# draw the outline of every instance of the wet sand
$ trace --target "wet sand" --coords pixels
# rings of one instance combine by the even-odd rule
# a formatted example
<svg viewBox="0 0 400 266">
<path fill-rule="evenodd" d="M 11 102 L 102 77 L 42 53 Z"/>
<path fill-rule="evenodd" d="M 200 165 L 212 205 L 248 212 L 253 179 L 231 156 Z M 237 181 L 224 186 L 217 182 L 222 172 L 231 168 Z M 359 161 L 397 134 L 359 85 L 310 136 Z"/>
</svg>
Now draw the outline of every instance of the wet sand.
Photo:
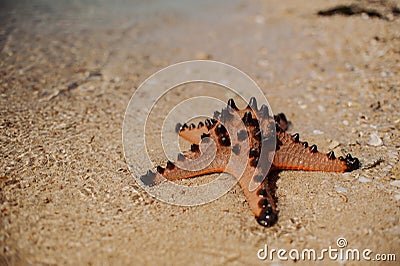
<svg viewBox="0 0 400 266">
<path fill-rule="evenodd" d="M 0 103 L 1 109 L 0 132 L 0 245 L 0 265 L 53 264 L 68 264 L 205 265 L 264 265 L 268 262 L 257 259 L 257 251 L 267 244 L 269 248 L 295 249 L 312 248 L 318 250 L 336 246 L 336 240 L 342 236 L 348 241 L 347 248 L 370 249 L 375 253 L 392 253 L 400 260 L 400 168 L 399 164 L 400 104 L 400 18 L 393 8 L 371 1 L 309 1 L 305 4 L 298 1 L 188 1 L 182 4 L 177 1 L 118 1 L 117 5 L 99 0 L 85 3 L 41 0 L 20 2 L 4 1 L 0 2 Z M 219 199 L 209 204 L 196 207 L 176 207 L 152 198 L 139 187 L 130 173 L 124 157 L 121 136 L 125 109 L 134 91 L 149 75 L 171 64 L 192 59 L 212 59 L 236 66 L 254 78 L 263 90 L 275 113 L 284 112 L 292 124 L 290 131 L 300 133 L 301 138 L 315 144 L 324 152 L 334 149 L 337 155 L 352 153 L 366 166 L 381 160 L 379 164 L 346 174 L 285 171 L 280 173 L 276 192 L 280 210 L 278 223 L 270 228 L 262 228 L 256 222 L 238 185 Z M 351 15 L 317 16 L 318 11 L 348 3 L 356 3 L 366 10 L 375 9 L 382 17 L 372 17 L 363 13 Z M 165 163 L 160 149 L 156 147 L 153 153 L 156 161 Z M 176 99 L 164 102 L 170 109 L 180 96 L 177 92 Z M 335 261 L 324 260 L 327 264 L 338 265 Z M 347 266 L 362 262 L 345 262 Z M 395 265 L 394 261 L 380 264 Z M 300 260 L 297 265 L 308 265 Z"/>
</svg>

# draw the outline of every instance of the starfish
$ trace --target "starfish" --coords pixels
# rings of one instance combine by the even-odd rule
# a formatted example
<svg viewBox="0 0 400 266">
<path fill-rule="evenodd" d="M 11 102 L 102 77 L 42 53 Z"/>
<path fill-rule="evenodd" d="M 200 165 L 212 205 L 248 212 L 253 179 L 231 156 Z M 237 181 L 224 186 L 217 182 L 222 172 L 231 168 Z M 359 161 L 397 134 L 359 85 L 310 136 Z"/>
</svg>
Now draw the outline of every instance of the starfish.
<svg viewBox="0 0 400 266">
<path fill-rule="evenodd" d="M 316 145 L 309 146 L 307 142 L 300 141 L 299 133 L 291 135 L 286 132 L 289 123 L 284 114 L 270 115 L 267 105 L 262 105 L 258 110 L 256 98 L 252 97 L 247 107 L 240 111 L 233 99 L 229 99 L 227 106 L 221 112 L 215 111 L 213 119 L 208 119 L 197 124 L 176 124 L 176 131 L 181 137 L 192 143 L 190 150 L 184 154 L 180 153 L 175 163 L 168 161 L 165 167 L 157 166 L 156 171 L 149 171 L 140 177 L 141 181 L 148 186 L 155 186 L 166 179 L 171 181 L 196 177 L 208 174 L 226 172 L 236 177 L 243 191 L 250 208 L 259 224 L 268 227 L 273 225 L 277 222 L 279 209 L 276 204 L 274 193 L 273 179 L 277 172 L 284 170 L 295 170 L 333 172 L 346 172 L 360 168 L 360 161 L 351 155 L 336 157 L 333 150 L 326 154 L 319 152 Z M 244 170 L 238 171 L 237 166 L 240 162 L 244 163 Z M 216 151 L 211 148 L 211 139 L 216 144 Z M 213 150 L 216 157 L 210 156 Z M 228 163 L 233 159 L 236 163 Z M 189 170 L 195 166 L 196 170 Z"/>
</svg>

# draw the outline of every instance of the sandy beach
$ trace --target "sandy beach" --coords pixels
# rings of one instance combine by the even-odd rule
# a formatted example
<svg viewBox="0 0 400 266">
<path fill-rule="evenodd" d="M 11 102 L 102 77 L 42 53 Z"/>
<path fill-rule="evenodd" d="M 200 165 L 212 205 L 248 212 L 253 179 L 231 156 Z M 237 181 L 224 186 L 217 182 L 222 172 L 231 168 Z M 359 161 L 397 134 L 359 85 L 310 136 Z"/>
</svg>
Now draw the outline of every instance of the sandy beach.
<svg viewBox="0 0 400 266">
<path fill-rule="evenodd" d="M 338 248 L 337 241 L 340 237 L 347 241 L 346 249 L 371 250 L 370 258 L 377 260 L 376 254 L 393 254 L 400 260 L 400 34 L 400 4 L 395 1 L 352 0 L 308 1 L 285 0 L 229 1 L 136 1 L 120 0 L 113 3 L 105 0 L 75 1 L 0 1 L 0 265 L 270 265 L 271 259 L 260 260 L 256 254 L 263 248 L 293 250 Z M 275 113 L 284 112 L 291 123 L 289 133 L 299 132 L 302 139 L 317 144 L 320 151 L 334 150 L 338 156 L 349 153 L 359 158 L 364 168 L 348 173 L 282 171 L 276 183 L 280 219 L 273 227 L 265 228 L 257 224 L 238 185 L 220 198 L 208 204 L 194 207 L 174 206 L 152 197 L 139 186 L 129 169 L 124 156 L 122 133 L 125 111 L 134 92 L 151 74 L 172 64 L 193 59 L 215 60 L 237 67 L 257 82 Z M 191 95 L 176 89 L 162 100 L 162 110 L 168 110 Z M 166 164 L 161 144 L 148 145 L 150 157 L 157 163 Z M 341 261 L 324 258 L 317 265 L 364 265 L 366 261 Z M 280 260 L 275 256 L 274 265 L 310 265 L 308 260 Z M 149 143 L 156 143 L 159 131 L 155 130 L 147 136 Z M 155 115 L 151 118 L 154 125 L 162 124 L 164 117 Z M 378 261 L 375 265 L 397 265 L 395 261 Z M 221 100 L 226 101 L 229 94 L 220 93 Z M 144 155 L 145 151 L 138 149 L 135 153 Z"/>
</svg>

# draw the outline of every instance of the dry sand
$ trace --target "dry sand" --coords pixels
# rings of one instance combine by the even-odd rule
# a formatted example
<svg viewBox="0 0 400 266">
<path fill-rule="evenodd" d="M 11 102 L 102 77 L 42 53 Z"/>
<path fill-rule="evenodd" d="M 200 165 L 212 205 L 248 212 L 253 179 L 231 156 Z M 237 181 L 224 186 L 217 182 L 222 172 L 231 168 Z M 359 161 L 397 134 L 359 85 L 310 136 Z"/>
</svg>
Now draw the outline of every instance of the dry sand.
<svg viewBox="0 0 400 266">
<path fill-rule="evenodd" d="M 257 251 L 266 244 L 271 248 L 295 249 L 336 247 L 337 237 L 344 237 L 348 242 L 347 248 L 370 249 L 375 253 L 393 253 L 400 261 L 400 168 L 399 164 L 400 104 L 400 21 L 397 10 L 392 8 L 387 1 L 236 1 L 136 1 L 94 1 L 37 1 L 0 1 L 0 103 L 1 109 L 0 132 L 0 265 L 48 264 L 185 265 L 264 265 L 270 262 L 257 259 Z M 365 165 L 384 159 L 377 166 L 344 174 L 283 171 L 277 183 L 280 212 L 278 223 L 271 228 L 263 228 L 256 223 L 238 186 L 216 201 L 199 207 L 179 207 L 166 204 L 149 196 L 136 183 L 125 164 L 121 136 L 125 109 L 135 89 L 152 73 L 173 63 L 198 58 L 222 61 L 240 68 L 256 80 L 262 88 L 275 112 L 284 112 L 292 122 L 291 132 L 300 132 L 301 138 L 317 145 L 324 152 L 333 147 L 338 154 L 350 152 Z M 370 17 L 364 13 L 347 16 L 318 16 L 316 12 L 342 4 L 358 4 L 357 10 L 375 10 L 381 17 Z M 173 102 L 166 99 L 167 107 L 173 108 Z M 395 262 L 379 262 L 383 265 L 395 265 Z M 360 263 L 345 261 L 346 266 Z M 326 259 L 324 263 L 338 265 Z"/>
</svg>

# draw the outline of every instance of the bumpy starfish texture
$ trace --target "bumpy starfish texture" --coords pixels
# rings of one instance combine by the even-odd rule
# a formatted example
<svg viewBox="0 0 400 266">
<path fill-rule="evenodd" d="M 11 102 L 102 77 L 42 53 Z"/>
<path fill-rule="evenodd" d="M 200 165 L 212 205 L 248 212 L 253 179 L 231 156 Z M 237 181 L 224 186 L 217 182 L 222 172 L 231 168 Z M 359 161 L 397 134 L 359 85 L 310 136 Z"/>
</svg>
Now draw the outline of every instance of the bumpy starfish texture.
<svg viewBox="0 0 400 266">
<path fill-rule="evenodd" d="M 177 124 L 176 131 L 181 137 L 192 143 L 190 151 L 178 155 L 176 163 L 168 161 L 165 167 L 157 166 L 156 171 L 149 171 L 140 177 L 141 181 L 146 185 L 151 186 L 158 184 L 166 179 L 171 181 L 195 177 L 208 174 L 227 172 L 239 179 L 239 183 L 244 192 L 247 201 L 251 210 L 254 214 L 258 223 L 263 226 L 272 226 L 278 220 L 278 209 L 271 184 L 271 179 L 278 170 L 301 170 L 308 171 L 341 172 L 351 171 L 360 168 L 360 161 L 349 154 L 345 157 L 336 158 L 333 151 L 326 154 L 319 152 L 316 145 L 309 146 L 307 142 L 301 142 L 298 133 L 290 135 L 286 132 L 289 124 L 283 112 L 271 117 L 267 106 L 263 105 L 258 109 L 256 99 L 252 96 L 246 109 L 239 110 L 232 98 L 221 112 L 215 111 L 213 119 L 207 119 L 197 125 Z M 245 156 L 244 168 L 241 172 L 228 162 L 233 158 L 242 158 Z M 216 150 L 212 150 L 211 139 L 216 143 Z M 255 189 L 250 189 L 252 184 L 256 184 Z M 215 152 L 215 157 L 211 156 Z"/>
</svg>

